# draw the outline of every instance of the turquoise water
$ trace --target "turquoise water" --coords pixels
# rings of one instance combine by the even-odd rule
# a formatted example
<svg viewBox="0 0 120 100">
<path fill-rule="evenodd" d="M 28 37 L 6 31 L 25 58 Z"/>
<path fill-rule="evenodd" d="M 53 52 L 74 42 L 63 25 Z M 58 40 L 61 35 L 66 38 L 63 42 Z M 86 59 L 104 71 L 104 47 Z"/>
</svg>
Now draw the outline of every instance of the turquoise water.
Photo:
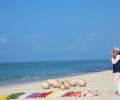
<svg viewBox="0 0 120 100">
<path fill-rule="evenodd" d="M 111 63 L 109 60 L 95 60 L 93 61 L 54 61 L 38 62 L 26 62 L 10 63 L 0 63 L 0 84 L 4 83 L 5 82 L 19 82 L 26 81 L 24 82 L 30 81 L 43 80 L 45 79 L 58 77 L 81 74 L 85 73 L 101 71 L 110 69 L 112 68 Z"/>
</svg>

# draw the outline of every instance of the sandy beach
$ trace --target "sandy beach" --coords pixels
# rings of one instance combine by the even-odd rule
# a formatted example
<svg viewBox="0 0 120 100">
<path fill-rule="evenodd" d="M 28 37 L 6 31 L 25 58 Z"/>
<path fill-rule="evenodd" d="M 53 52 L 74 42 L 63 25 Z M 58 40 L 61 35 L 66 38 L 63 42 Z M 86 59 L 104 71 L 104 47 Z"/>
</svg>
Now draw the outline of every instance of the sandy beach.
<svg viewBox="0 0 120 100">
<path fill-rule="evenodd" d="M 0 95 L 5 95 L 17 92 L 24 92 L 28 94 L 30 93 L 37 92 L 45 92 L 54 91 L 58 90 L 63 92 L 70 91 L 84 91 L 89 90 L 91 91 L 96 90 L 100 91 L 101 95 L 92 97 L 63 97 L 65 98 L 61 97 L 57 97 L 53 99 L 60 100 L 76 100 L 74 99 L 83 100 L 104 100 L 102 99 L 107 100 L 119 100 L 120 98 L 120 96 L 118 96 L 114 94 L 116 90 L 116 88 L 113 81 L 112 72 L 110 69 L 109 71 L 105 71 L 93 73 L 82 75 L 73 76 L 69 77 L 58 78 L 57 80 L 70 80 L 75 79 L 73 80 L 78 80 L 82 79 L 86 81 L 87 83 L 86 87 L 73 87 L 69 89 L 65 90 L 53 89 L 54 88 L 50 89 L 44 90 L 41 88 L 41 84 L 45 81 L 36 82 L 32 82 L 20 84 L 9 85 L 5 86 L 1 86 L 0 89 Z M 24 98 L 24 100 L 38 100 L 40 99 L 26 99 Z M 44 100 L 49 100 L 54 98 L 47 98 Z M 23 99 L 16 99 L 19 100 L 23 100 Z"/>
</svg>

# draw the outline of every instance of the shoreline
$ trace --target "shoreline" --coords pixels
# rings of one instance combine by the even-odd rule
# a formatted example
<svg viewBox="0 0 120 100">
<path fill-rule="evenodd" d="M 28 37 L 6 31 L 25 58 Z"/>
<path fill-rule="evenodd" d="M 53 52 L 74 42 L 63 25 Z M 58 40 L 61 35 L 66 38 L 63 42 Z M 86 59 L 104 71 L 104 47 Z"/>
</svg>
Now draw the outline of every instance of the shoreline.
<svg viewBox="0 0 120 100">
<path fill-rule="evenodd" d="M 90 71 L 86 72 L 80 73 L 75 73 L 60 75 L 56 75 L 55 77 L 55 75 L 49 78 L 42 79 L 38 78 L 22 79 L 18 80 L 20 79 L 15 80 L 11 80 L 5 81 L 0 82 L 0 87 L 10 86 L 16 84 L 24 84 L 31 83 L 35 82 L 33 83 L 44 81 L 50 79 L 57 79 L 67 77 L 67 78 L 77 76 L 91 74 L 100 72 L 109 71 L 108 69 L 104 69 L 106 70 L 98 71 L 94 71 L 88 72 Z"/>
</svg>

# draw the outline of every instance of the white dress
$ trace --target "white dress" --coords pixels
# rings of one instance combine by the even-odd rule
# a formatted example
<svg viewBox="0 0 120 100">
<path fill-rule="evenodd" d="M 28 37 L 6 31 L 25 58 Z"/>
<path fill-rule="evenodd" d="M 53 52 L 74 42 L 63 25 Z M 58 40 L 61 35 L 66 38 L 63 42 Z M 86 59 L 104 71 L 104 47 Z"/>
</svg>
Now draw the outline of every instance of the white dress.
<svg viewBox="0 0 120 100">
<path fill-rule="evenodd" d="M 113 73 L 114 81 L 116 83 L 120 83 L 120 72 L 115 72 L 117 73 Z M 111 58 L 112 64 L 114 65 L 118 63 L 120 60 L 120 55 L 117 55 L 116 58 Z M 114 67 L 115 66 L 113 66 L 113 67 Z"/>
</svg>

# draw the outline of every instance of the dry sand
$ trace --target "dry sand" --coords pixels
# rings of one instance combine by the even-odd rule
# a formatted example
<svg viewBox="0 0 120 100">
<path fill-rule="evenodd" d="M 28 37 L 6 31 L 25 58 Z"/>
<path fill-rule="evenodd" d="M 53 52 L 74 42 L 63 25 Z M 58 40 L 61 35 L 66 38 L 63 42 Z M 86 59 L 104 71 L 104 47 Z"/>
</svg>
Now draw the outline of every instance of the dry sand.
<svg viewBox="0 0 120 100">
<path fill-rule="evenodd" d="M 116 87 L 113 81 L 113 77 L 112 72 L 111 70 L 107 71 L 92 73 L 83 75 L 71 76 L 72 77 L 57 78 L 60 80 L 70 80 L 75 79 L 73 80 L 78 80 L 82 79 L 87 81 L 87 86 L 85 87 L 74 87 L 67 90 L 60 90 L 63 91 L 69 91 L 73 90 L 74 91 L 81 90 L 85 91 L 83 90 L 97 90 L 101 92 L 101 95 L 100 96 L 92 97 L 63 97 L 65 98 L 59 97 L 55 98 L 51 98 L 41 99 L 44 100 L 54 100 L 52 99 L 57 100 L 77 100 L 75 99 L 80 100 L 120 100 L 120 96 L 118 96 L 114 94 L 116 90 Z M 59 90 L 57 89 L 53 89 L 45 90 L 41 89 L 41 83 L 44 81 L 39 81 L 41 82 L 34 82 L 19 84 L 10 85 L 2 87 L 0 87 L 0 95 L 4 95 L 17 92 L 23 92 L 27 93 L 40 92 L 56 90 Z M 26 99 L 29 100 L 42 100 L 40 99 Z M 19 99 L 22 100 L 24 99 Z"/>
</svg>

